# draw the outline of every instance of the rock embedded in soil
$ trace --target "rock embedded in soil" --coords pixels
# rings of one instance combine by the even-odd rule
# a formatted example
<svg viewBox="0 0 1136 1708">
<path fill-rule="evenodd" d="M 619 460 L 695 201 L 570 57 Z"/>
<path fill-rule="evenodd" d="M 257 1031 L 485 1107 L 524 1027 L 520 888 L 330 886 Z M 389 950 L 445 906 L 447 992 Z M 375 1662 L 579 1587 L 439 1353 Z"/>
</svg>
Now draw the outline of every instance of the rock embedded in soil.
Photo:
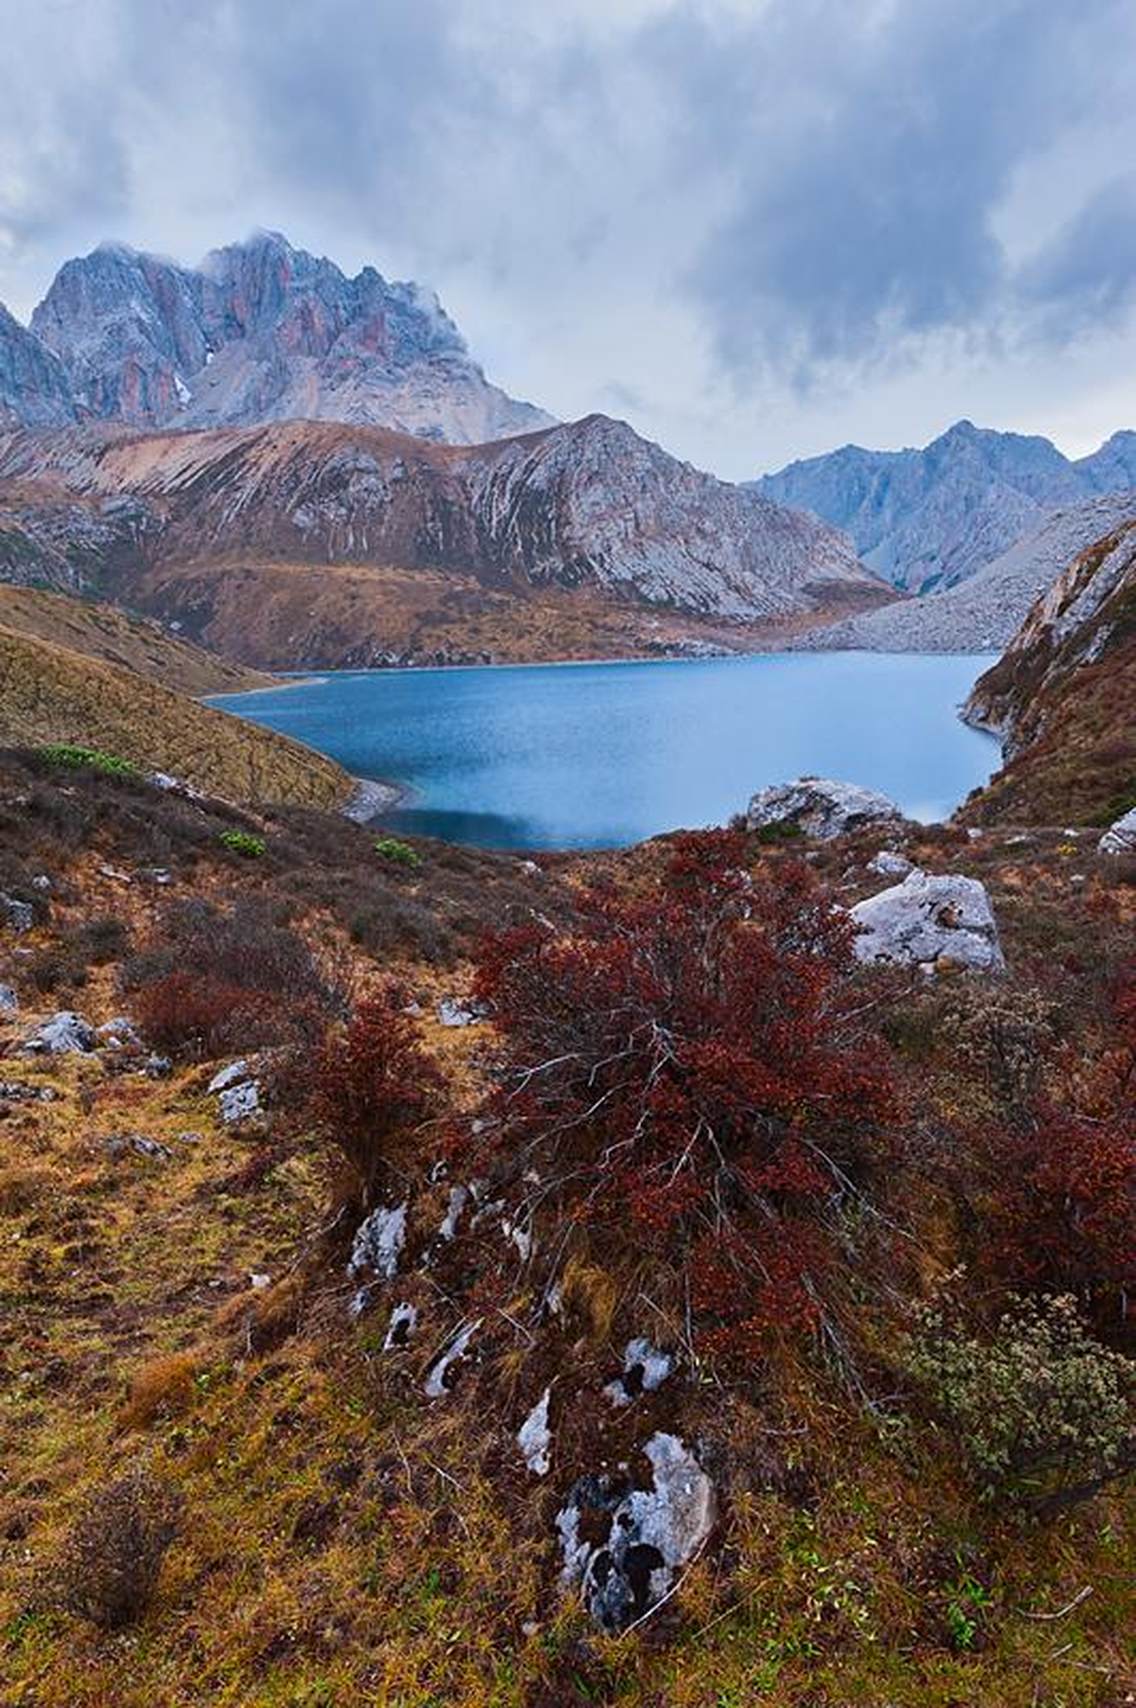
<svg viewBox="0 0 1136 1708">
<path fill-rule="evenodd" d="M 27 1054 L 52 1055 L 75 1053 L 90 1054 L 95 1048 L 98 1039 L 95 1030 L 86 1020 L 73 1011 L 59 1011 L 28 1034 L 22 1047 Z"/>
<path fill-rule="evenodd" d="M 407 1233 L 408 1200 L 396 1206 L 380 1205 L 361 1223 L 355 1233 L 348 1269 L 349 1276 L 356 1276 L 369 1271 L 381 1279 L 391 1280 L 397 1272 Z"/>
<path fill-rule="evenodd" d="M 652 1468 L 652 1487 L 645 1489 L 631 1488 L 606 1474 L 588 1475 L 577 1481 L 556 1520 L 564 1558 L 563 1582 L 567 1588 L 579 1585 L 585 1605 L 598 1625 L 610 1634 L 624 1630 L 642 1617 L 672 1589 L 678 1572 L 702 1549 L 716 1522 L 717 1504 L 713 1484 L 685 1443 L 672 1434 L 657 1431 L 642 1449 Z"/>
<path fill-rule="evenodd" d="M 658 1349 L 647 1338 L 637 1337 L 628 1342 L 624 1350 L 624 1368 L 621 1374 L 605 1386 L 604 1392 L 615 1406 L 624 1407 L 631 1404 L 644 1393 L 654 1392 L 666 1379 L 673 1369 L 673 1360 L 670 1354 Z"/>
<path fill-rule="evenodd" d="M 957 874 L 931 875 L 915 869 L 902 882 L 857 904 L 849 912 L 858 930 L 853 946 L 857 960 L 867 964 L 914 965 L 931 972 L 955 968 L 994 973 L 1005 969 L 994 915 L 984 886 L 978 880 Z"/>
<path fill-rule="evenodd" d="M 1109 855 L 1127 855 L 1136 854 L 1136 806 L 1112 823 L 1099 840 L 1098 847 L 1099 852 Z"/>
</svg>

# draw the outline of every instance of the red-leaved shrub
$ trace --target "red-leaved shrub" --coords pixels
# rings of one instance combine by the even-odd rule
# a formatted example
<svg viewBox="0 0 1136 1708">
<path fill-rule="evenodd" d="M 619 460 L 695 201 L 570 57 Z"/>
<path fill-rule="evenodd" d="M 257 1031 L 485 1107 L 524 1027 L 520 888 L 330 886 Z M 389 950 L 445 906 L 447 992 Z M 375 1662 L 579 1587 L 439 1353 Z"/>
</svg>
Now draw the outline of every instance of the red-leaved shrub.
<svg viewBox="0 0 1136 1708">
<path fill-rule="evenodd" d="M 374 988 L 360 1000 L 347 1024 L 329 1031 L 313 1057 L 308 1071 L 307 1109 L 315 1127 L 342 1151 L 357 1177 L 363 1200 L 368 1204 L 395 1143 L 409 1136 L 436 1110 L 443 1076 L 424 1048 L 414 1018 L 406 1013 L 404 996 L 391 984 Z"/>
<path fill-rule="evenodd" d="M 985 1277 L 1011 1289 L 1075 1295 L 1104 1332 L 1122 1334 L 1130 1327 L 1136 1283 L 1136 982 L 1131 967 L 1123 973 L 1113 1005 L 1114 1028 L 1109 1043 L 1087 1073 L 1068 1068 L 1060 1106 L 1053 1100 L 1036 1100 L 990 1138 L 986 1148 L 984 1191 L 977 1222 L 976 1266 Z"/>
<path fill-rule="evenodd" d="M 480 960 L 476 994 L 490 1004 L 502 1039 L 498 1086 L 485 1112 L 489 1125 L 469 1143 L 514 1193 L 513 1221 L 547 1217 L 618 1229 L 630 1243 L 683 1270 L 691 1307 L 712 1342 L 740 1349 L 772 1327 L 813 1327 L 823 1315 L 825 1268 L 835 1257 L 828 1212 L 863 1186 L 895 1105 L 888 1060 L 860 1012 L 864 998 L 851 987 L 851 926 L 801 863 L 779 863 L 773 874 L 752 879 L 740 866 L 746 839 L 730 830 L 678 837 L 661 883 L 645 896 L 593 896 L 569 935 L 532 923 L 488 940 Z"/>
</svg>

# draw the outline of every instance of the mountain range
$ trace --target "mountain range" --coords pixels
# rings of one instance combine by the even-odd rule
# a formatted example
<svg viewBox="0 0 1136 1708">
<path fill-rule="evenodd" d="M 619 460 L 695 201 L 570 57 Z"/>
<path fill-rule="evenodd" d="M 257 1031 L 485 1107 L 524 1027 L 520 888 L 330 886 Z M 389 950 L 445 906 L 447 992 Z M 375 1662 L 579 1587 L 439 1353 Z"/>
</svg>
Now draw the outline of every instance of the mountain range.
<svg viewBox="0 0 1136 1708">
<path fill-rule="evenodd" d="M 260 233 L 248 241 L 213 251 L 197 269 L 111 242 L 62 265 L 26 330 L 5 311 L 0 316 L 0 421 L 42 427 L 109 418 L 141 428 L 232 425 L 296 417 L 378 423 L 412 435 L 475 444 L 552 424 L 553 417 L 490 384 L 434 295 L 413 283 L 389 283 L 371 266 L 349 279 L 334 263 L 293 247 L 279 233 Z"/>
<path fill-rule="evenodd" d="M 106 423 L 47 434 L 16 430 L 0 436 L 0 559 L 7 579 L 89 589 L 181 625 L 185 633 L 248 663 L 271 666 L 446 658 L 575 656 L 744 643 L 752 624 L 816 620 L 889 597 L 837 529 L 682 464 L 620 422 L 596 416 L 480 446 L 439 445 L 371 426 L 295 421 L 209 431 L 144 434 Z"/>
<path fill-rule="evenodd" d="M 1136 488 L 1136 431 L 1118 431 L 1094 454 L 1071 462 L 1046 438 L 981 429 L 963 419 L 922 449 L 871 451 L 853 445 L 788 466 L 755 482 L 758 490 L 773 500 L 809 511 L 848 532 L 867 567 L 902 590 L 923 594 L 960 584 L 1043 524 L 1054 509 L 1078 504 L 1099 494 Z"/>
</svg>

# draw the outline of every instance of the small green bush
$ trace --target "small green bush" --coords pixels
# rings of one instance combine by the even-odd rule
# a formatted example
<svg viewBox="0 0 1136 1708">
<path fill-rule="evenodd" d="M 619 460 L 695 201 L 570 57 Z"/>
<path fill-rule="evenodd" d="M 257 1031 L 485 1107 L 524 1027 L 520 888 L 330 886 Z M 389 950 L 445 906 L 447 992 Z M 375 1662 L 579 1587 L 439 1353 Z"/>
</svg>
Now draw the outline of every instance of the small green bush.
<svg viewBox="0 0 1136 1708">
<path fill-rule="evenodd" d="M 374 843 L 374 851 L 385 861 L 411 868 L 419 867 L 422 863 L 421 856 L 408 844 L 395 838 L 387 836 L 379 839 Z"/>
<path fill-rule="evenodd" d="M 761 845 L 772 845 L 798 838 L 803 834 L 799 825 L 788 819 L 774 820 L 754 831 L 755 840 Z"/>
<path fill-rule="evenodd" d="M 253 833 L 237 830 L 226 830 L 218 834 L 218 842 L 230 851 L 246 857 L 253 858 L 263 856 L 266 851 L 266 844 L 263 838 Z"/>
<path fill-rule="evenodd" d="M 136 777 L 140 775 L 139 767 L 130 761 L 103 751 L 66 743 L 48 744 L 40 749 L 41 756 L 50 764 L 69 769 L 91 769 L 102 775 L 114 777 Z"/>
<path fill-rule="evenodd" d="M 1080 1321 L 1073 1298 L 1066 1296 L 1031 1301 L 1015 1300 L 987 1338 L 968 1333 L 949 1302 L 920 1306 L 916 1330 L 908 1344 L 907 1366 L 934 1405 L 953 1426 L 964 1455 L 988 1498 L 998 1493 L 1016 1494 L 1039 1505 L 1062 1503 L 1062 1496 L 1090 1493 L 1131 1463 L 1133 1444 L 1132 1404 L 1136 1364 L 1093 1340 Z"/>
</svg>

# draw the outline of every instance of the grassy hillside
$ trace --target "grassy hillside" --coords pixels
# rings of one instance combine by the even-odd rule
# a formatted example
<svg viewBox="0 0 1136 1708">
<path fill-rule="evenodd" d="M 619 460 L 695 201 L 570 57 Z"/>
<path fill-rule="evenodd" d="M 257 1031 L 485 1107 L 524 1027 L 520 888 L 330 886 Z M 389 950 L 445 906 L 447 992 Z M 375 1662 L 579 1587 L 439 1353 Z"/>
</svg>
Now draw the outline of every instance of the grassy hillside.
<svg viewBox="0 0 1136 1708">
<path fill-rule="evenodd" d="M 346 799 L 351 785 L 339 766 L 297 743 L 200 704 L 130 669 L 0 626 L 0 742 L 14 747 L 63 742 L 101 749 L 142 767 L 166 771 L 208 792 L 238 801 L 294 803 L 332 808 Z"/>
<path fill-rule="evenodd" d="M 659 876 L 685 851 L 679 894 L 698 907 L 715 881 L 680 840 L 609 855 L 519 859 L 425 842 L 376 848 L 373 834 L 309 810 L 262 813 L 263 857 L 241 861 L 219 839 L 252 819 L 85 773 L 60 784 L 33 762 L 0 754 L 0 886 L 36 905 L 32 931 L 0 942 L 0 979 L 16 985 L 24 1014 L 0 1021 L 0 1079 L 49 1096 L 0 1098 L 0 1296 L 6 1309 L 0 1377 L 0 1700 L 22 1708 L 585 1708 L 1121 1708 L 1131 1687 L 1134 1503 L 1120 1482 L 1041 1521 L 1000 1489 L 984 1497 L 956 1426 L 922 1394 L 902 1359 L 912 1305 L 965 1260 L 975 1323 L 995 1321 L 1005 1277 L 996 1146 L 1020 1103 L 1034 1119 L 1039 1092 L 1075 1086 L 1099 1138 L 1125 1051 L 1108 1007 L 1132 938 L 1136 896 L 1125 864 L 1093 856 L 1094 836 L 907 829 L 906 852 L 929 871 L 966 871 L 987 883 L 1010 969 L 1002 981 L 857 974 L 853 1010 L 880 1033 L 900 1092 L 870 1190 L 836 1212 L 835 1340 L 795 1321 L 769 1322 L 739 1357 L 702 1338 L 708 1306 L 681 1286 L 679 1234 L 662 1254 L 625 1203 L 615 1218 L 540 1208 L 528 1259 L 491 1215 L 438 1239 L 474 1111 L 492 1091 L 505 1020 L 456 1029 L 438 1023 L 439 998 L 469 995 L 479 934 L 488 926 L 580 932 L 585 887 L 598 881 L 654 933 Z M 628 1461 L 656 1427 L 695 1443 L 719 1494 L 717 1527 L 668 1598 L 636 1630 L 605 1637 L 560 1582 L 554 1517 L 579 1471 Z M 386 1132 L 386 1190 L 411 1200 L 411 1236 L 398 1277 L 370 1288 L 357 1315 L 346 1267 L 360 1207 L 312 1088 L 337 1084 L 343 999 L 388 976 L 441 1089 L 431 1119 Z M 174 1534 L 154 1589 L 132 1625 L 108 1630 L 66 1608 L 78 1519 L 89 1499 L 133 1472 L 168 1492 Z M 131 1048 L 35 1062 L 17 1050 L 32 1017 L 65 1006 L 100 1022 L 126 1011 L 174 1056 L 170 1077 L 154 1079 Z M 870 833 L 806 849 L 823 892 L 820 918 L 882 885 L 866 867 L 883 837 Z M 632 1332 L 676 1350 L 678 1368 L 660 1389 L 619 1410 L 602 1393 Z M 256 1050 L 267 1107 L 243 1126 L 224 1126 L 206 1085 L 221 1063 Z M 807 884 L 797 853 L 750 838 L 727 845 L 747 884 Z M 524 1469 L 515 1432 L 546 1382 L 552 1390 L 552 1470 L 541 1480 Z M 478 1338 L 452 1389 L 429 1400 L 422 1381 L 454 1322 L 479 1318 Z M 105 1577 L 122 1522 L 107 1505 L 78 1553 L 88 1586 Z M 408 1347 L 383 1350 L 392 1305 L 416 1302 L 421 1326 Z M 569 1252 L 557 1310 L 542 1304 L 541 1275 Z M 1110 1294 L 1096 1326 L 1113 1343 L 1125 1334 Z M 573 1021 L 566 981 L 551 986 L 553 1022 Z M 796 1050 L 779 1040 L 773 1078 L 792 1070 Z M 171 876 L 160 892 L 147 875 L 158 860 Z"/>
<path fill-rule="evenodd" d="M 181 693 L 196 696 L 242 691 L 270 685 L 273 678 L 224 660 L 174 636 L 153 620 L 130 616 L 115 607 L 37 589 L 0 584 L 0 623 L 5 629 L 60 646 L 89 657 L 135 671 Z"/>
</svg>

